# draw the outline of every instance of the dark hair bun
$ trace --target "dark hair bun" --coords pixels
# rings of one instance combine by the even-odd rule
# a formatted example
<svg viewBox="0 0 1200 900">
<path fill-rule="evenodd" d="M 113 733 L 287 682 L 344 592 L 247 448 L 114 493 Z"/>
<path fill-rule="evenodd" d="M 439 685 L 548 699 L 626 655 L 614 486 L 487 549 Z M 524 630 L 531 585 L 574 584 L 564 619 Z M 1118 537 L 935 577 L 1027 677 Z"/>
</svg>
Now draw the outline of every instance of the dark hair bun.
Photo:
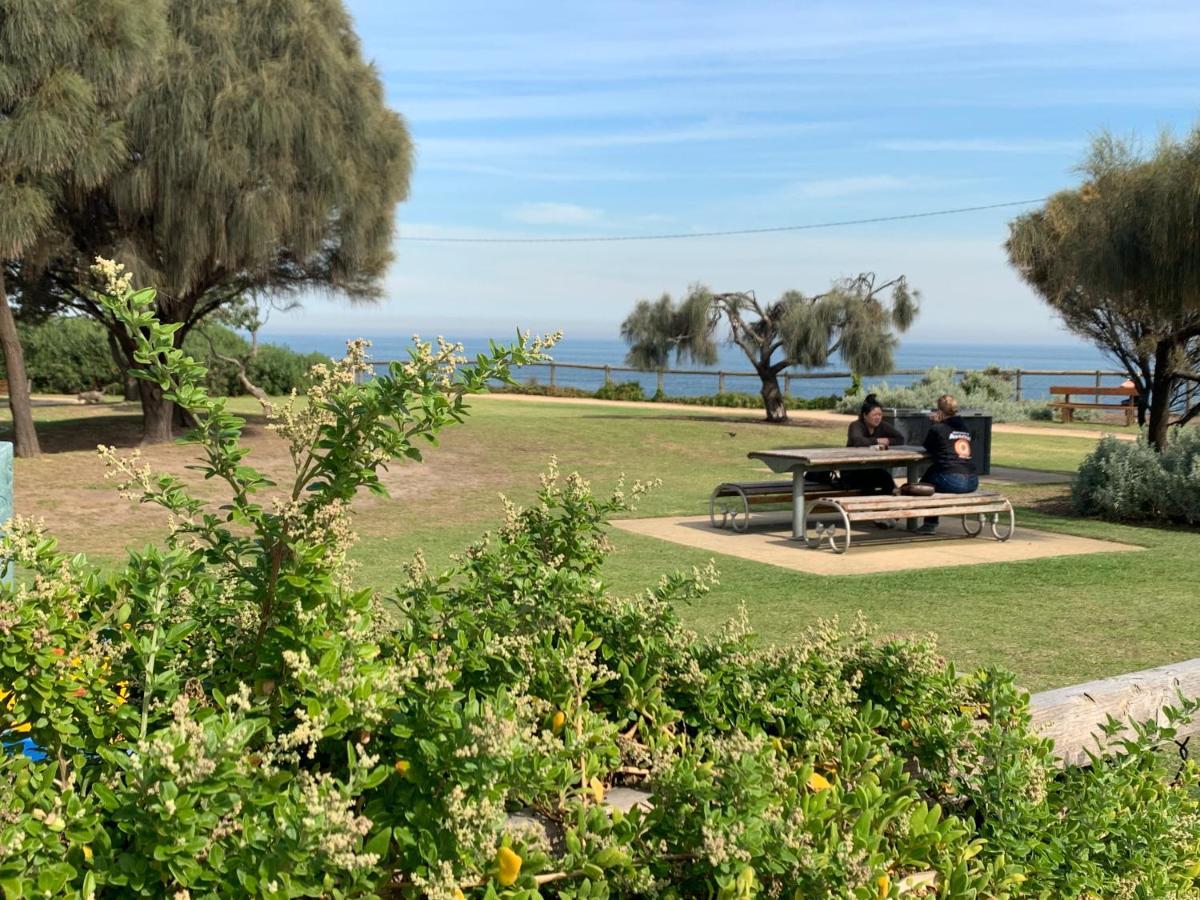
<svg viewBox="0 0 1200 900">
<path fill-rule="evenodd" d="M 874 405 L 878 403 L 877 396 L 873 393 L 869 393 L 864 399 L 864 405 L 869 404 Z"/>
</svg>

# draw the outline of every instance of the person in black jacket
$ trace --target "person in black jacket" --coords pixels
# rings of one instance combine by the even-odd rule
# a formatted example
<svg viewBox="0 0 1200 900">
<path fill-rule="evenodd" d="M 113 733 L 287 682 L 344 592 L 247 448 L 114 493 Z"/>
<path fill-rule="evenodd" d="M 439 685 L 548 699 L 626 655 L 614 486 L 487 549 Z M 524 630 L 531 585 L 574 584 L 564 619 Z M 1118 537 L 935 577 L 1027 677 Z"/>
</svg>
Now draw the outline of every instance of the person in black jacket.
<svg viewBox="0 0 1200 900">
<path fill-rule="evenodd" d="M 938 398 L 938 408 L 931 416 L 933 423 L 925 439 L 924 448 L 933 456 L 933 464 L 922 477 L 922 482 L 933 485 L 937 492 L 959 494 L 972 493 L 978 489 L 978 477 L 973 455 L 971 436 L 966 424 L 958 414 L 959 409 L 957 401 L 952 395 L 946 394 Z M 935 534 L 939 523 L 938 517 L 927 517 L 917 532 L 925 534 Z"/>
<path fill-rule="evenodd" d="M 904 444 L 904 437 L 895 427 L 883 421 L 883 410 L 875 395 L 869 393 L 861 405 L 859 416 L 848 426 L 846 446 L 862 448 L 875 447 L 885 451 L 889 446 Z M 894 494 L 896 486 L 893 477 L 886 468 L 873 469 L 856 469 L 843 472 L 840 481 L 841 485 L 870 494 Z"/>
</svg>

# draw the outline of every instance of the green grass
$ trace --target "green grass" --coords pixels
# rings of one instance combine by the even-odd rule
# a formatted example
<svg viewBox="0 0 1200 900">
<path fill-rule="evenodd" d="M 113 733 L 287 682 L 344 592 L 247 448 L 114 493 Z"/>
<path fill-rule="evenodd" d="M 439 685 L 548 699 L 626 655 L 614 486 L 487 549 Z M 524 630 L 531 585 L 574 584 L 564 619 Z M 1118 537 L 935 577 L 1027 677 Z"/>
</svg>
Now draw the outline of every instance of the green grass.
<svg viewBox="0 0 1200 900">
<path fill-rule="evenodd" d="M 1194 575 L 1200 536 L 1195 530 L 1132 527 L 1066 517 L 1063 486 L 1006 488 L 1018 506 L 1018 524 L 1141 545 L 1147 552 L 1106 554 L 878 575 L 814 576 L 718 555 L 722 583 L 701 602 L 680 611 L 687 624 L 704 632 L 714 629 L 744 606 L 765 641 L 790 642 L 815 620 L 835 616 L 848 619 L 861 611 L 885 633 L 938 634 L 945 654 L 963 669 L 995 663 L 1016 671 L 1025 687 L 1036 690 L 1200 656 L 1200 622 L 1195 615 L 1200 586 Z M 400 465 L 392 474 L 392 500 L 364 500 L 356 523 L 362 539 L 355 551 L 360 582 L 383 590 L 403 580 L 403 566 L 420 547 L 433 564 L 443 564 L 500 519 L 500 492 L 523 504 L 534 496 L 538 476 L 553 455 L 564 472 L 577 470 L 603 492 L 624 472 L 629 479 L 661 479 L 662 483 L 637 514 L 654 516 L 705 513 L 709 490 L 721 480 L 773 477 L 745 454 L 754 449 L 842 445 L 845 429 L 833 426 L 772 426 L 715 410 L 675 411 L 496 398 L 476 401 L 467 425 L 449 429 L 424 466 Z M 614 592 L 630 595 L 652 585 L 668 570 L 705 564 L 713 554 L 615 531 L 615 550 L 604 572 Z M 1072 472 L 1094 445 L 1094 438 L 1047 434 L 993 434 L 993 465 Z M 95 413 L 69 407 L 39 410 L 41 424 L 70 448 L 88 443 L 67 434 L 90 414 L 90 429 L 104 431 Z M 38 468 L 18 462 L 18 483 L 35 492 Z M 103 423 L 136 415 L 136 407 L 103 410 Z M 249 414 L 257 407 L 249 400 L 234 400 L 234 407 Z M 947 562 L 953 562 L 954 542 L 944 543 Z"/>
</svg>

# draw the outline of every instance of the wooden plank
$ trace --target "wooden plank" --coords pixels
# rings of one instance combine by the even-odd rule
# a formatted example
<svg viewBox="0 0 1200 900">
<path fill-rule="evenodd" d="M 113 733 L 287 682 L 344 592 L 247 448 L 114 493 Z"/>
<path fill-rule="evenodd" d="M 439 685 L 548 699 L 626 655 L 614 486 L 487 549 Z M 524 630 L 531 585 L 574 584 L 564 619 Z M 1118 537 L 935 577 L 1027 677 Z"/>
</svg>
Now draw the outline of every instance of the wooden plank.
<svg viewBox="0 0 1200 900">
<path fill-rule="evenodd" d="M 829 466 L 833 467 L 859 465 L 874 467 L 892 467 L 926 459 L 930 455 L 921 447 L 899 446 L 885 450 L 877 450 L 869 448 L 803 448 L 766 451 L 754 451 L 748 454 L 749 458 L 770 463 L 774 462 L 806 467 Z"/>
<path fill-rule="evenodd" d="M 954 503 L 956 505 L 973 502 L 984 503 L 1003 499 L 1003 495 L 997 492 L 990 491 L 986 492 L 974 492 L 966 494 L 938 493 L 926 497 L 901 495 L 884 495 L 853 497 L 842 502 L 847 509 L 874 508 L 889 506 L 936 506 L 940 504 Z"/>
<path fill-rule="evenodd" d="M 1068 402 L 1057 401 L 1046 404 L 1050 407 L 1057 409 L 1098 409 L 1116 411 L 1122 411 L 1133 408 L 1125 404 L 1105 403 Z"/>
<path fill-rule="evenodd" d="M 1087 764 L 1086 749 L 1096 750 L 1095 736 L 1109 714 L 1121 721 L 1166 721 L 1160 712 L 1164 705 L 1178 706 L 1179 693 L 1189 698 L 1200 698 L 1200 659 L 1192 659 L 1184 662 L 1130 673 L 1110 678 L 1033 694 L 1030 699 L 1033 727 L 1044 736 L 1054 739 L 1056 752 L 1065 765 Z M 1200 723 L 1193 723 L 1181 729 L 1179 738 L 1200 733 Z"/>
<path fill-rule="evenodd" d="M 1081 394 L 1097 396 L 1138 396 L 1137 388 L 1082 386 L 1051 386 L 1048 392 L 1052 394 Z"/>
<path fill-rule="evenodd" d="M 1008 506 L 993 503 L 989 505 L 954 506 L 915 508 L 900 508 L 894 509 L 885 507 L 881 509 L 847 512 L 847 517 L 851 522 L 875 520 L 882 517 L 887 518 L 905 519 L 934 516 L 940 517 L 974 515 L 992 512 L 1008 512 Z"/>
</svg>

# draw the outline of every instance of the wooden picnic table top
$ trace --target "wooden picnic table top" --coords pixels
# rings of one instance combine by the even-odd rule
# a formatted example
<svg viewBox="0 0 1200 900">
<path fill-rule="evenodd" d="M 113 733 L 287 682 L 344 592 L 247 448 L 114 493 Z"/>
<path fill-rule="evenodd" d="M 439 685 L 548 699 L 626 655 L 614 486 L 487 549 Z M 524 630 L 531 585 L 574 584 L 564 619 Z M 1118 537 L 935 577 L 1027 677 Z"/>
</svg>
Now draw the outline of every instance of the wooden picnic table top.
<svg viewBox="0 0 1200 900">
<path fill-rule="evenodd" d="M 920 446 L 900 445 L 885 449 L 843 447 L 833 448 L 800 448 L 750 452 L 747 457 L 764 462 L 773 471 L 783 473 L 799 468 L 808 469 L 850 467 L 888 467 L 904 465 L 929 459 L 929 454 Z"/>
<path fill-rule="evenodd" d="M 1069 395 L 1074 394 L 1083 394 L 1101 396 L 1111 396 L 1134 397 L 1140 396 L 1136 388 L 1114 387 L 1062 386 L 1052 386 L 1048 393 Z"/>
</svg>

